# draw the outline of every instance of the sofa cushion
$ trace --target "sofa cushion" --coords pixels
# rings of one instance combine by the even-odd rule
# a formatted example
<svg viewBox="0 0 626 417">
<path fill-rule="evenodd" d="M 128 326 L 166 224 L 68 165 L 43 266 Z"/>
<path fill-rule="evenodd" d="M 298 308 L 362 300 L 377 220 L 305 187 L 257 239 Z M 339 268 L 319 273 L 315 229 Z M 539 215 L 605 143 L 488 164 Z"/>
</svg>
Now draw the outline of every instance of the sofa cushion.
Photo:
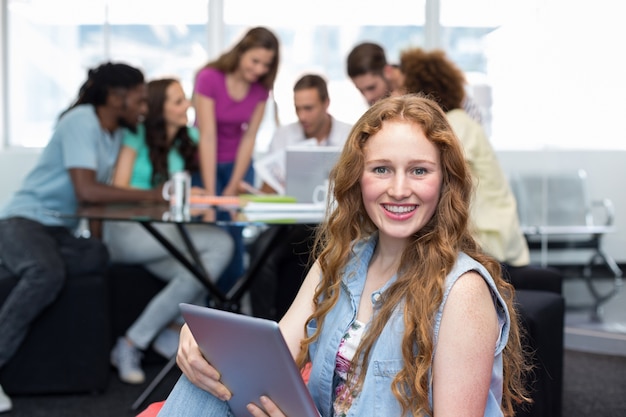
<svg viewBox="0 0 626 417">
<path fill-rule="evenodd" d="M 104 390 L 107 385 L 110 372 L 109 351 L 111 344 L 108 293 L 104 275 L 92 274 L 85 276 L 70 276 L 56 301 L 46 308 L 32 324 L 29 333 L 16 354 L 0 371 L 0 384 L 8 394 L 25 394 L 95 392 Z M 0 304 L 2 304 L 18 281 L 10 272 L 0 265 Z"/>
</svg>

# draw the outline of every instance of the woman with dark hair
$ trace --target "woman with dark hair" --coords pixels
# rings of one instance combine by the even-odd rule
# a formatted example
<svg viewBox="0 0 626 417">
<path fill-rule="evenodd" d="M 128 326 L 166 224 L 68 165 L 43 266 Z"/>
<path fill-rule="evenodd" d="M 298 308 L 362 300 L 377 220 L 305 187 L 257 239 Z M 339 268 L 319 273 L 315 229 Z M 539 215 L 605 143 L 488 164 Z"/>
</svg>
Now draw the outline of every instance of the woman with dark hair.
<svg viewBox="0 0 626 417">
<path fill-rule="evenodd" d="M 233 196 L 239 194 L 239 185 L 243 181 L 254 185 L 252 158 L 257 133 L 265 112 L 266 102 L 273 87 L 279 64 L 279 43 L 277 38 L 268 28 L 256 27 L 249 30 L 233 48 L 224 53 L 216 60 L 205 65 L 196 75 L 193 102 L 196 113 L 196 123 L 200 134 L 199 147 L 200 178 L 194 178 L 194 184 L 204 187 L 209 195 Z M 243 256 L 244 248 L 240 227 L 231 227 L 230 231 L 236 241 L 236 247 L 232 262 L 222 280 L 226 288 L 243 274 Z"/>
<path fill-rule="evenodd" d="M 336 207 L 328 211 L 316 238 L 316 260 L 289 310 L 278 324 L 295 360 L 302 369 L 310 364 L 308 388 L 322 416 L 430 416 L 445 417 L 514 416 L 513 406 L 527 401 L 522 378 L 528 367 L 522 348 L 513 287 L 502 278 L 500 264 L 481 250 L 469 231 L 469 206 L 473 190 L 471 175 L 460 144 L 441 109 L 434 102 L 414 94 L 377 101 L 355 124 L 331 176 Z M 177 361 L 184 374 L 168 397 L 159 416 L 231 416 L 227 401 L 238 389 L 223 386 L 218 369 L 213 368 L 202 355 L 187 326 L 183 326 Z M 267 396 L 247 407 L 253 416 L 284 416 Z"/>
<path fill-rule="evenodd" d="M 154 339 L 160 334 L 171 334 L 167 326 L 179 316 L 178 303 L 201 301 L 205 294 L 205 287 L 150 234 L 141 225 L 117 222 L 106 222 L 104 229 L 104 238 L 113 261 L 140 264 L 168 284 L 151 301 L 139 317 L 131 326 L 124 337 L 119 338 L 111 354 L 111 362 L 118 368 L 119 378 L 125 382 L 136 384 L 144 382 L 145 377 L 140 365 L 141 351 L 147 349 L 152 343 L 157 351 L 168 358 L 175 353 L 178 333 L 174 333 L 173 348 L 168 348 L 167 344 L 153 344 Z M 145 189 L 160 188 L 172 173 L 182 171 L 193 171 L 197 168 L 196 149 L 198 134 L 196 129 L 188 126 L 187 110 L 190 106 L 180 83 L 174 79 L 160 79 L 148 82 L 148 113 L 143 123 L 139 125 L 136 132 L 127 132 L 124 138 L 113 181 L 115 186 Z M 232 240 L 226 232 L 215 226 L 186 225 L 187 230 L 210 277 L 217 278 L 229 262 L 232 255 L 233 245 Z M 175 224 L 159 224 L 154 226 L 180 249 L 185 246 Z"/>
</svg>

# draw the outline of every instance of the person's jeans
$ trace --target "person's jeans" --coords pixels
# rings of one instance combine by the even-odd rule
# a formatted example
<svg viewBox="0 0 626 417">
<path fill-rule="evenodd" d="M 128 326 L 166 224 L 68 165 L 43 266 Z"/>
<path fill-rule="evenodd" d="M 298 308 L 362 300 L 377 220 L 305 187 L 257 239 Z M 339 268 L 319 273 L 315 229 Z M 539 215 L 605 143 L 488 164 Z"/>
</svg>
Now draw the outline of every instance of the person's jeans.
<svg viewBox="0 0 626 417">
<path fill-rule="evenodd" d="M 172 390 L 157 417 L 178 417 L 203 416 L 210 417 L 214 416 L 225 417 L 233 417 L 233 414 L 229 407 L 227 402 L 219 400 L 218 398 L 192 384 L 183 373 Z"/>
<path fill-rule="evenodd" d="M 222 273 L 217 282 L 218 288 L 223 291 L 228 291 L 243 274 L 245 272 L 244 263 L 244 255 L 246 250 L 242 234 L 243 226 L 224 226 L 224 229 L 228 231 L 233 238 L 235 244 L 235 248 L 231 262 Z M 229 180 L 232 174 L 234 166 L 234 163 L 220 163 L 217 165 L 216 186 L 216 194 L 221 195 Z M 204 187 L 200 172 L 196 172 L 192 174 L 192 186 Z M 254 170 L 251 162 L 251 164 L 243 180 L 250 184 L 254 184 Z M 227 212 L 220 212 L 217 216 L 217 220 L 230 220 L 230 214 Z"/>
<path fill-rule="evenodd" d="M 141 264 L 154 275 L 167 282 L 166 286 L 156 294 L 127 332 L 126 336 L 140 349 L 146 349 L 162 329 L 180 315 L 179 303 L 193 303 L 206 298 L 206 289 L 198 279 L 140 224 L 124 222 L 105 222 L 103 229 L 103 240 L 108 246 L 112 262 L 119 262 L 133 264 Z M 233 248 L 231 236 L 225 231 L 215 226 L 193 224 L 184 226 L 212 282 L 215 282 L 231 259 Z M 174 224 L 154 224 L 153 226 L 172 244 L 181 250 L 185 256 L 190 257 L 180 233 Z"/>
<path fill-rule="evenodd" d="M 18 282 L 0 308 L 0 367 L 7 363 L 15 353 L 27 334 L 31 322 L 50 304 L 55 300 L 62 289 L 67 275 L 80 275 L 103 271 L 108 261 L 108 253 L 104 244 L 96 239 L 76 238 L 67 228 L 60 226 L 47 226 L 29 219 L 17 217 L 0 220 L 0 264 L 18 278 Z"/>
</svg>

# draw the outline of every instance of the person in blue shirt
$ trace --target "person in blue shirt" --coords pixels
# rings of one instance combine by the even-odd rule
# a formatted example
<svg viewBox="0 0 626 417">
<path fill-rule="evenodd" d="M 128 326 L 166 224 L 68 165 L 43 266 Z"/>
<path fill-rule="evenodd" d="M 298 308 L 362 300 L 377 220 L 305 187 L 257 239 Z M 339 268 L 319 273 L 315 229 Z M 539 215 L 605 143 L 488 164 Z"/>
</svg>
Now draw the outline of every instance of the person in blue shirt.
<svg viewBox="0 0 626 417">
<path fill-rule="evenodd" d="M 167 284 L 151 301 L 123 337 L 119 338 L 111 354 L 112 364 L 117 368 L 120 380 L 133 384 L 144 383 L 145 375 L 141 367 L 141 353 L 152 344 L 156 351 L 169 358 L 175 354 L 178 342 L 178 331 L 170 330 L 168 325 L 179 317 L 179 303 L 190 303 L 203 300 L 206 294 L 204 285 L 140 224 L 124 222 L 106 222 L 103 228 L 103 237 L 109 249 L 112 261 L 142 265 Z M 184 171 L 192 172 L 198 170 L 197 152 L 198 132 L 196 128 L 188 126 L 187 110 L 191 106 L 179 81 L 170 77 L 148 82 L 148 113 L 143 123 L 138 126 L 136 132 L 128 131 L 124 137 L 113 181 L 114 186 L 148 190 L 153 188 L 160 189 L 173 173 Z M 207 272 L 212 279 L 216 280 L 231 260 L 234 245 L 232 237 L 220 227 L 208 225 L 185 225 L 186 230 Z M 175 224 L 160 223 L 153 226 L 172 243 L 182 250 L 185 244 Z"/>
<path fill-rule="evenodd" d="M 26 336 L 30 325 L 48 305 L 54 302 L 63 287 L 67 274 L 83 274 L 102 271 L 108 261 L 107 249 L 97 238 L 75 238 L 74 231 L 79 220 L 59 215 L 75 213 L 78 204 L 122 201 L 163 201 L 161 190 L 129 190 L 108 185 L 119 150 L 124 127 L 133 130 L 146 112 L 146 88 L 142 71 L 126 64 L 108 62 L 88 71 L 88 78 L 81 87 L 77 99 L 60 117 L 48 144 L 19 189 L 0 211 L 0 264 L 18 278 L 18 283 L 0 307 L 0 367 L 4 366 L 13 356 Z M 0 410 L 11 410 L 12 404 L 0 387 Z"/>
<path fill-rule="evenodd" d="M 469 207 L 473 189 L 471 174 L 463 155 L 463 150 L 443 112 L 435 102 L 416 94 L 383 99 L 373 104 L 356 123 L 331 175 L 336 208 L 329 210 L 316 238 L 316 259 L 295 300 L 278 325 L 295 360 L 303 370 L 308 367 L 308 388 L 321 416 L 472 416 L 513 416 L 515 407 L 529 400 L 522 381 L 529 364 L 523 352 L 513 287 L 502 278 L 500 263 L 482 251 L 469 230 Z M 237 387 L 225 387 L 220 381 L 220 373 L 204 359 L 186 325 L 182 330 L 177 361 L 183 373 L 160 411 L 159 417 L 184 416 L 229 416 L 228 399 L 237 393 Z M 262 397 L 247 407 L 253 416 L 284 416 L 270 398 Z"/>
</svg>

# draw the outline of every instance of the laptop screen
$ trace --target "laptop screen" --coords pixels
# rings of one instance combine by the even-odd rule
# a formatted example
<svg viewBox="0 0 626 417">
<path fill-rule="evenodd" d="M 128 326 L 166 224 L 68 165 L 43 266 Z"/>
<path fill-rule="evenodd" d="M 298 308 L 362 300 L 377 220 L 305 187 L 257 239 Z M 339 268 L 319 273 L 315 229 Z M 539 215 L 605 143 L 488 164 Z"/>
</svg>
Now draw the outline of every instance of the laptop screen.
<svg viewBox="0 0 626 417">
<path fill-rule="evenodd" d="M 286 155 L 286 195 L 295 197 L 298 203 L 319 203 L 321 193 L 319 193 L 320 187 L 327 187 L 327 182 L 330 172 L 339 158 L 342 148 L 338 147 L 322 146 L 316 147 L 299 147 L 287 148 Z"/>
</svg>

